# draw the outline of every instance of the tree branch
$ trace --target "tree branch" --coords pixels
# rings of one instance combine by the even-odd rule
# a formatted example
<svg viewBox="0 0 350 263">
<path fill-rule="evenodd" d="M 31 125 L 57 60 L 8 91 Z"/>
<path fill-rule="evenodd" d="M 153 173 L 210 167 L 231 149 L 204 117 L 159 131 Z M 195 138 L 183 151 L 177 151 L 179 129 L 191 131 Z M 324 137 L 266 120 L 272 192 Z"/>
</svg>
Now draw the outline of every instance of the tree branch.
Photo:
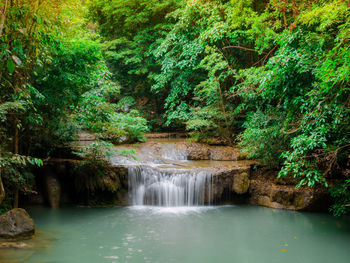
<svg viewBox="0 0 350 263">
<path fill-rule="evenodd" d="M 1 13 L 1 17 L 0 32 L 0 38 L 2 35 L 2 33 L 5 22 L 6 15 L 7 9 L 8 0 L 5 0 L 5 5 L 3 11 Z"/>
<path fill-rule="evenodd" d="M 278 45 L 275 45 L 267 54 L 265 53 L 266 55 L 261 59 L 255 63 L 254 62 L 253 67 L 258 64 L 262 61 L 262 65 L 264 64 L 267 58 L 268 58 Z"/>
<path fill-rule="evenodd" d="M 249 51 L 255 52 L 259 52 L 259 51 L 254 49 L 240 46 L 233 46 L 229 45 L 231 46 L 226 46 L 221 49 L 235 48 L 244 50 Z M 266 52 L 261 52 L 264 54 L 266 54 Z"/>
</svg>

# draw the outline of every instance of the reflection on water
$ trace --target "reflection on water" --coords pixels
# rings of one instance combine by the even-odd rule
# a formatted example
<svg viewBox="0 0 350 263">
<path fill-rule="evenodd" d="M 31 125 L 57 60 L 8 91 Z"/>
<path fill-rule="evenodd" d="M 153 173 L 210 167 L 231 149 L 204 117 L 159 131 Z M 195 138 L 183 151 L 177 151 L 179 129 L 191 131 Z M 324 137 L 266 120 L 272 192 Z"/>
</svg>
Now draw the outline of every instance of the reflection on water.
<svg viewBox="0 0 350 263">
<path fill-rule="evenodd" d="M 350 224 L 348 220 L 340 220 L 326 214 L 306 213 L 270 209 L 262 207 L 246 206 L 159 207 L 141 206 L 118 208 L 99 208 L 71 207 L 54 210 L 43 208 L 33 208 L 28 211 L 34 218 L 38 230 L 46 234 L 45 249 L 36 247 L 31 250 L 14 250 L 10 253 L 1 250 L 1 256 L 6 256 L 9 260 L 4 262 L 25 262 L 30 263 L 45 262 L 66 263 L 84 262 L 88 263 L 105 262 L 177 262 L 192 263 L 233 262 L 256 263 L 254 262 L 285 263 L 294 262 L 310 263 L 349 262 L 350 254 L 348 247 L 350 243 Z M 40 235 L 31 242 L 40 239 Z"/>
</svg>

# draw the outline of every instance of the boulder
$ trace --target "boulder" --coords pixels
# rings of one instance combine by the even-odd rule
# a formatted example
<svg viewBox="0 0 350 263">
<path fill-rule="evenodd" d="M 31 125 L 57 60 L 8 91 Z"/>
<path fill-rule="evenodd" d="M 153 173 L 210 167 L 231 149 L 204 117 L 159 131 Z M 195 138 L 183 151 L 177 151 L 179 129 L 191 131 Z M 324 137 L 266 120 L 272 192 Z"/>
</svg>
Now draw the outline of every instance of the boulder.
<svg viewBox="0 0 350 263">
<path fill-rule="evenodd" d="M 233 181 L 232 189 L 235 193 L 239 194 L 243 194 L 248 192 L 249 187 L 250 183 L 249 176 L 247 172 L 242 172 L 240 173 L 235 175 Z"/>
<path fill-rule="evenodd" d="M 26 211 L 21 208 L 16 208 L 11 210 L 0 216 L 0 239 L 15 239 L 28 238 L 34 235 L 35 231 L 35 226 L 33 221 Z"/>
</svg>

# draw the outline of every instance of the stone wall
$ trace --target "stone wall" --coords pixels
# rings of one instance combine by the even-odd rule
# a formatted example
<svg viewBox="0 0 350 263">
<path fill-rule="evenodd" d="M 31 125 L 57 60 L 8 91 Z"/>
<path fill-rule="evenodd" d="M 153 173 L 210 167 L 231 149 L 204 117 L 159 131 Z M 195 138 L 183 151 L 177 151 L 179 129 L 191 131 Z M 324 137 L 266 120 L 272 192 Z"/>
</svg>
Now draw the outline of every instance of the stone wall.
<svg viewBox="0 0 350 263">
<path fill-rule="evenodd" d="M 127 190 L 127 170 L 125 167 L 108 165 L 107 163 L 103 166 L 97 167 L 81 160 L 69 159 L 52 159 L 45 163 L 44 167 L 39 169 L 35 172 L 36 180 L 36 191 L 38 195 L 27 198 L 24 203 L 29 204 L 34 203 L 47 205 L 53 208 L 57 208 L 63 204 L 76 204 L 96 206 L 126 205 L 125 199 L 125 194 Z"/>
</svg>

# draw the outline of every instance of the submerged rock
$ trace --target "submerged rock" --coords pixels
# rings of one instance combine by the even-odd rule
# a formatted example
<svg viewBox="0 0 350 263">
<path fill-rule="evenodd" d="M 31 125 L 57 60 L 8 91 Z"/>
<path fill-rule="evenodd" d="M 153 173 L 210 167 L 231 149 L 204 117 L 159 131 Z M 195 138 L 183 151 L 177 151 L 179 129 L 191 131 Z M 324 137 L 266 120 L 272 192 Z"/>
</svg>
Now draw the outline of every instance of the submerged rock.
<svg viewBox="0 0 350 263">
<path fill-rule="evenodd" d="M 12 242 L 0 242 L 0 248 L 7 248 L 24 249 L 28 249 L 33 248 L 33 246 L 23 242 L 16 242 L 10 241 Z"/>
<path fill-rule="evenodd" d="M 20 208 L 16 208 L 11 210 L 0 216 L 0 239 L 15 239 L 28 238 L 34 235 L 35 231 L 35 227 L 34 223 L 32 219 L 24 209 Z"/>
</svg>

